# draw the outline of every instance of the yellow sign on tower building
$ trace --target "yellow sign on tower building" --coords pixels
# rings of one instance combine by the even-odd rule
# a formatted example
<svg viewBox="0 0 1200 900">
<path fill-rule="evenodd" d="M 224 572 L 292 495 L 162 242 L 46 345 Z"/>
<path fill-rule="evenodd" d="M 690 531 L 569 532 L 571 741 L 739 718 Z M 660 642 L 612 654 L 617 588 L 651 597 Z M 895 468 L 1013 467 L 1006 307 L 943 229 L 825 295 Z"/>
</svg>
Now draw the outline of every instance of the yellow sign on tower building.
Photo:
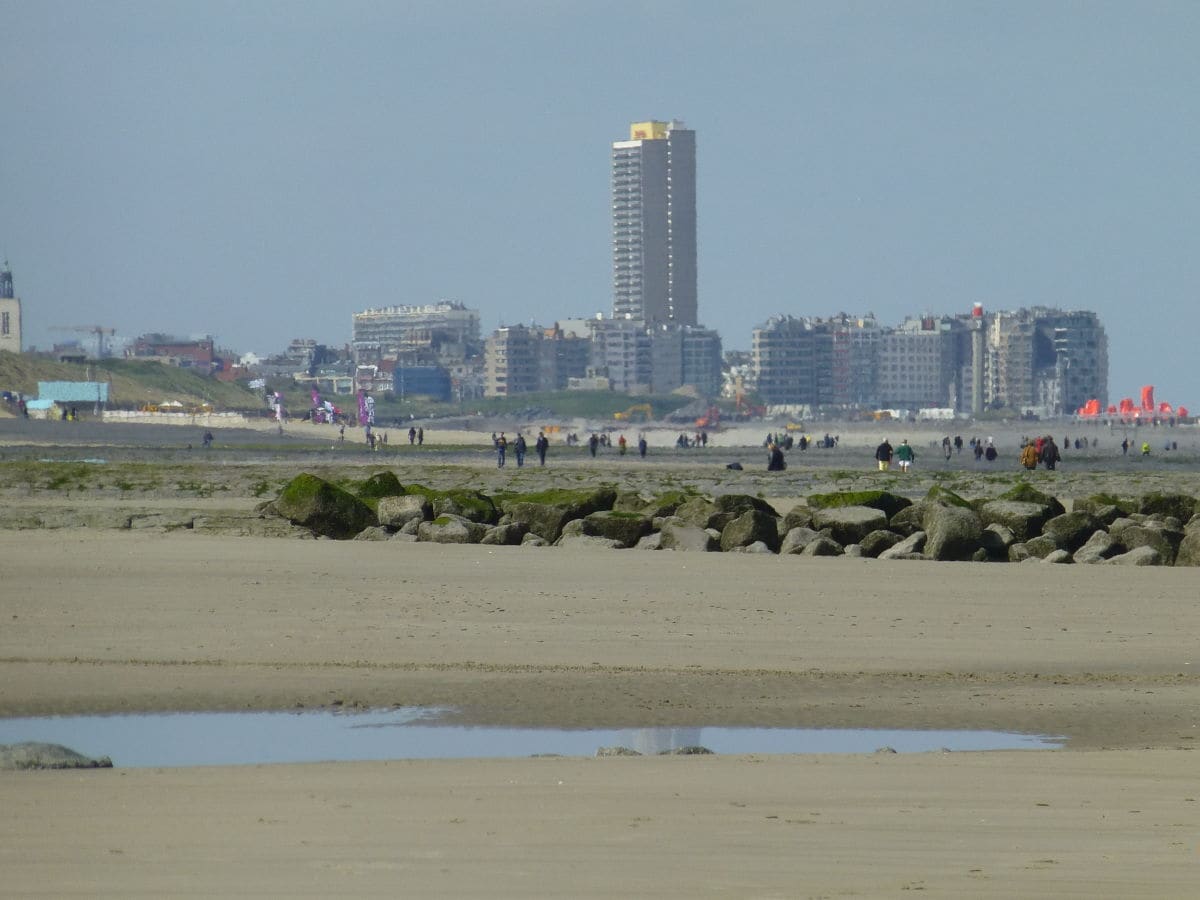
<svg viewBox="0 0 1200 900">
<path fill-rule="evenodd" d="M 648 121 L 630 124 L 630 140 L 665 140 L 668 136 L 669 123 L 658 121 Z"/>
</svg>

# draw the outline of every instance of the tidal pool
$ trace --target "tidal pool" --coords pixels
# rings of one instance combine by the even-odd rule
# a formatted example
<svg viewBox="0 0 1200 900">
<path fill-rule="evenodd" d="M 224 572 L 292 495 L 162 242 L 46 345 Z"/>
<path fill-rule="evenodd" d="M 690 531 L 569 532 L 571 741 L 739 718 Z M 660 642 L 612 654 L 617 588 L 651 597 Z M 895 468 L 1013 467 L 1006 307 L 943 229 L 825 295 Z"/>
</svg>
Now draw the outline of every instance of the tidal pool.
<svg viewBox="0 0 1200 900">
<path fill-rule="evenodd" d="M 152 714 L 46 717 L 0 719 L 0 744 L 33 741 L 59 743 L 88 756 L 110 756 L 115 767 L 161 767 L 373 760 L 521 757 L 542 754 L 593 756 L 600 747 L 622 746 L 647 754 L 700 745 L 718 754 L 870 753 L 884 746 L 903 752 L 1053 748 L 1061 745 L 1061 738 L 990 731 L 951 731 L 719 727 L 604 729 L 540 729 L 444 724 L 437 718 L 445 711 L 422 708 L 394 708 L 385 710 Z"/>
</svg>

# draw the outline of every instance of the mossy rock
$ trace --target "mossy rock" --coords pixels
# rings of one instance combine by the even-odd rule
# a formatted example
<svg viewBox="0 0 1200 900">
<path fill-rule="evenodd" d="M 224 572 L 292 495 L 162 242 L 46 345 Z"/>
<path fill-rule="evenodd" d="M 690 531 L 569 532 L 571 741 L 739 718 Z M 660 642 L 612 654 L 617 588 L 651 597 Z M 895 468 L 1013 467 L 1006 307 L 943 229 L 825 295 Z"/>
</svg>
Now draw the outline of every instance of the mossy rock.
<svg viewBox="0 0 1200 900">
<path fill-rule="evenodd" d="M 1025 481 L 1021 481 L 1008 490 L 999 495 L 996 499 L 1000 500 L 1039 504 L 1049 508 L 1052 516 L 1061 515 L 1066 511 L 1061 502 L 1056 498 L 1037 489 Z"/>
<path fill-rule="evenodd" d="M 697 495 L 690 491 L 679 490 L 665 492 L 657 496 L 644 505 L 642 512 L 652 518 L 673 515 L 685 503 Z"/>
<path fill-rule="evenodd" d="M 1153 492 L 1142 497 L 1139 504 L 1138 511 L 1144 514 L 1151 515 L 1172 516 L 1182 523 L 1186 523 L 1197 511 L 1197 502 L 1195 498 L 1185 494 L 1170 494 L 1158 492 Z"/>
<path fill-rule="evenodd" d="M 396 475 L 389 471 L 384 471 L 373 474 L 361 483 L 354 492 L 359 498 L 374 508 L 379 499 L 404 495 L 406 491 Z"/>
<path fill-rule="evenodd" d="M 745 494 L 727 494 L 714 497 L 713 502 L 713 513 L 710 517 L 707 526 L 722 531 L 732 522 L 751 510 L 773 518 L 778 518 L 778 512 L 769 504 L 760 498 Z M 775 549 L 777 549 L 778 543 L 776 538 Z"/>
<path fill-rule="evenodd" d="M 610 510 L 616 499 L 616 491 L 612 486 L 604 485 L 594 489 L 584 490 L 555 489 L 520 495 L 502 501 L 502 509 L 511 521 L 527 524 L 530 532 L 551 543 L 558 539 L 566 522 L 583 518 L 593 513 Z"/>
<path fill-rule="evenodd" d="M 946 505 L 950 505 L 968 509 L 975 508 L 975 504 L 971 501 L 954 492 L 940 485 L 935 484 L 929 490 L 926 495 L 926 500 L 938 502 Z"/>
<path fill-rule="evenodd" d="M 627 491 L 622 491 L 617 494 L 612 509 L 616 511 L 640 514 L 647 505 L 648 499 L 637 492 Z"/>
<path fill-rule="evenodd" d="M 434 516 L 445 515 L 455 515 L 482 524 L 494 524 L 498 521 L 499 515 L 494 498 L 475 490 L 463 488 L 440 490 L 417 484 L 410 484 L 405 489 L 405 494 L 424 496 L 429 502 Z"/>
<path fill-rule="evenodd" d="M 750 508 L 738 515 L 726 524 L 722 530 L 720 541 L 721 550 L 727 552 L 760 542 L 765 545 L 773 552 L 779 552 L 780 538 L 778 532 L 777 517 L 773 511 L 769 512 L 756 508 Z"/>
<path fill-rule="evenodd" d="M 912 505 L 912 501 L 905 497 L 883 490 L 871 490 L 867 491 L 853 491 L 808 495 L 807 505 L 812 509 L 854 506 L 863 506 L 882 510 L 889 520 L 901 510 Z"/>
<path fill-rule="evenodd" d="M 308 528 L 318 534 L 337 539 L 350 539 L 366 528 L 378 524 L 375 512 L 358 497 L 310 473 L 302 473 L 289 482 L 274 502 L 274 507 L 279 514 L 293 523 Z"/>
<path fill-rule="evenodd" d="M 713 503 L 705 497 L 697 495 L 689 498 L 677 507 L 673 514 L 686 524 L 701 528 L 707 528 L 715 513 L 715 508 Z"/>
<path fill-rule="evenodd" d="M 430 500 L 435 515 L 449 514 L 458 516 L 480 524 L 494 524 L 498 519 L 498 512 L 491 497 L 478 491 L 467 489 L 451 489 L 440 493 Z"/>
<path fill-rule="evenodd" d="M 613 510 L 590 513 L 583 521 L 585 534 L 603 537 L 618 541 L 625 547 L 633 547 L 643 537 L 651 533 L 652 529 L 651 520 L 647 517 L 638 513 Z"/>
<path fill-rule="evenodd" d="M 1096 515 L 1110 506 L 1119 510 L 1121 514 L 1126 516 L 1139 511 L 1139 500 L 1132 498 L 1124 498 L 1108 493 L 1098 493 L 1085 498 L 1077 499 L 1073 502 L 1073 510 L 1090 513 Z"/>
</svg>

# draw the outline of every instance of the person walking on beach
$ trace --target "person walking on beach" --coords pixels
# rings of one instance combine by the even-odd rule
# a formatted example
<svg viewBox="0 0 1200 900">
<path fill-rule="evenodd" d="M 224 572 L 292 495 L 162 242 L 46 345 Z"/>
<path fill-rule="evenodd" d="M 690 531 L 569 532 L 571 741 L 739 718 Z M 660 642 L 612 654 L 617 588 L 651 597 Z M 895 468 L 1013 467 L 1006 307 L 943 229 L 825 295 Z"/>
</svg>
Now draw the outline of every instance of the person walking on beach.
<svg viewBox="0 0 1200 900">
<path fill-rule="evenodd" d="M 627 449 L 627 442 L 624 434 L 621 434 L 618 441 L 619 453 L 622 456 L 626 455 Z"/>
<path fill-rule="evenodd" d="M 942 443 L 944 455 L 947 461 L 951 458 L 952 448 L 951 440 L 949 436 L 945 436 Z"/>
<path fill-rule="evenodd" d="M 412 445 L 415 443 L 416 435 L 416 431 L 415 427 L 410 427 L 408 434 L 410 445 Z"/>
<path fill-rule="evenodd" d="M 915 452 L 906 439 L 904 439 L 895 454 L 902 472 L 907 473 L 910 469 L 915 458 Z M 949 446 L 947 437 L 947 451 Z M 949 459 L 948 451 L 947 453 L 947 459 Z"/>
<path fill-rule="evenodd" d="M 989 462 L 994 462 L 998 457 L 998 451 L 990 439 L 989 438 L 984 454 L 984 458 Z"/>
<path fill-rule="evenodd" d="M 1022 451 L 1020 458 L 1020 462 L 1024 468 L 1031 471 L 1036 469 L 1039 459 L 1039 455 L 1035 444 L 1031 441 L 1026 443 Z"/>
<path fill-rule="evenodd" d="M 417 442 L 418 446 L 423 445 L 424 435 L 423 427 L 419 427 L 417 433 Z"/>
<path fill-rule="evenodd" d="M 782 471 L 786 470 L 786 463 L 782 450 L 778 444 L 773 441 L 768 444 L 769 453 L 767 471 Z"/>
<path fill-rule="evenodd" d="M 893 448 L 886 438 L 876 448 L 874 459 L 877 461 L 879 471 L 888 471 L 893 457 Z"/>
<path fill-rule="evenodd" d="M 538 456 L 540 465 L 544 466 L 549 443 L 543 431 L 539 431 L 539 435 L 535 444 L 535 448 Z"/>
<path fill-rule="evenodd" d="M 515 456 L 518 468 L 523 468 L 526 450 L 526 442 L 524 438 L 523 433 L 519 432 L 514 445 Z"/>
<path fill-rule="evenodd" d="M 501 432 L 495 440 L 495 446 L 497 453 L 498 467 L 504 467 L 506 462 L 507 440 L 504 432 Z"/>
<path fill-rule="evenodd" d="M 1058 461 L 1061 461 L 1061 456 L 1058 448 L 1054 441 L 1053 437 L 1047 436 L 1042 448 L 1040 459 L 1047 470 L 1054 470 Z"/>
<path fill-rule="evenodd" d="M 594 433 L 590 436 L 588 444 L 590 453 L 592 457 L 595 458 L 599 444 L 599 437 Z"/>
<path fill-rule="evenodd" d="M 1129 442 L 1127 438 L 1124 438 L 1121 444 L 1123 455 L 1127 455 L 1129 447 Z"/>
<path fill-rule="evenodd" d="M 641 434 L 638 441 L 638 449 L 639 455 L 643 460 L 647 456 L 648 444 L 645 435 Z"/>
</svg>

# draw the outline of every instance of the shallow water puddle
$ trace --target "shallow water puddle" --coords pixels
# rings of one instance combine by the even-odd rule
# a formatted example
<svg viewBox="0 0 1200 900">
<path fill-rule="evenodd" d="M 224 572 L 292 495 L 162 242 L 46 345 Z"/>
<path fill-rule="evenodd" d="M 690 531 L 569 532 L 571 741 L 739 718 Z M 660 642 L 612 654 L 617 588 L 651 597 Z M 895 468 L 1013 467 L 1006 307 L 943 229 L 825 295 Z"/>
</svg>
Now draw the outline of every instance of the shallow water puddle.
<svg viewBox="0 0 1200 900">
<path fill-rule="evenodd" d="M 869 753 L 886 746 L 903 753 L 941 750 L 1045 749 L 1062 745 L 1059 738 L 990 731 L 951 731 L 702 727 L 574 730 L 451 725 L 438 722 L 439 709 L 398 708 L 386 710 L 216 713 L 181 713 L 0 719 L 0 744 L 35 741 L 61 744 L 88 756 L 109 756 L 116 767 L 159 767 L 369 760 L 522 757 L 541 754 L 593 756 L 600 747 L 626 747 L 648 755 L 698 745 L 719 754 Z"/>
</svg>

